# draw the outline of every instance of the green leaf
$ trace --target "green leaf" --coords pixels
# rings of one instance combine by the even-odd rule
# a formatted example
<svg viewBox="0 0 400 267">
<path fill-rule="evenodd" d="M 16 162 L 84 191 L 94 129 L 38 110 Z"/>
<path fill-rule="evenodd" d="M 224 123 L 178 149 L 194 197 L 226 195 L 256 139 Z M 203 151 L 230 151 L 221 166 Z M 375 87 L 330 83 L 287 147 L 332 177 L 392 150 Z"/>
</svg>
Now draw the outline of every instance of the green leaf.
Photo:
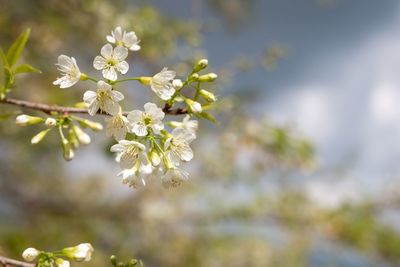
<svg viewBox="0 0 400 267">
<path fill-rule="evenodd" d="M 9 67 L 8 61 L 6 56 L 2 48 L 0 46 L 0 58 L 4 67 Z"/>
<path fill-rule="evenodd" d="M 9 67 L 5 67 L 4 70 L 5 86 L 6 90 L 7 89 L 13 86 L 14 80 L 14 75 L 10 68 Z"/>
<path fill-rule="evenodd" d="M 29 38 L 30 32 L 31 31 L 30 28 L 28 28 L 16 39 L 9 49 L 7 53 L 7 60 L 10 66 L 12 66 L 16 64 L 25 46 L 25 45 Z"/>
<path fill-rule="evenodd" d="M 22 64 L 18 66 L 17 66 L 14 71 L 15 74 L 24 73 L 33 73 L 31 72 L 41 73 L 41 71 L 28 64 Z"/>
</svg>

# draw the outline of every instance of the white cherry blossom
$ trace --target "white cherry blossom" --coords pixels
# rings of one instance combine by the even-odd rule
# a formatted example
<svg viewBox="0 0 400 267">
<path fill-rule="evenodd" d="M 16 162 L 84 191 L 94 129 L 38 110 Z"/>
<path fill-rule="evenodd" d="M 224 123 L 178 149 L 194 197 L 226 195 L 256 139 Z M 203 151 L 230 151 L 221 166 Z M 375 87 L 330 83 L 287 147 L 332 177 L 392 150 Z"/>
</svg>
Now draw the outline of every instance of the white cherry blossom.
<svg viewBox="0 0 400 267">
<path fill-rule="evenodd" d="M 106 37 L 108 42 L 125 47 L 132 51 L 137 51 L 141 48 L 139 44 L 140 41 L 138 39 L 134 31 L 128 32 L 124 31 L 120 26 L 117 26 L 111 33 L 111 34 Z"/>
<path fill-rule="evenodd" d="M 128 55 L 128 49 L 122 46 L 118 46 L 113 48 L 111 44 L 105 44 L 101 49 L 101 56 L 96 56 L 93 63 L 94 68 L 98 70 L 102 70 L 103 77 L 109 80 L 113 81 L 117 80 L 117 71 L 123 74 L 127 73 L 129 69 L 129 64 L 125 60 Z"/>
<path fill-rule="evenodd" d="M 117 176 L 123 177 L 122 178 L 122 182 L 130 187 L 136 188 L 137 189 L 145 186 L 146 184 L 145 180 L 144 179 L 144 174 L 137 171 L 133 168 L 134 169 L 126 169 L 121 171 Z"/>
<path fill-rule="evenodd" d="M 40 253 L 40 251 L 34 248 L 28 248 L 23 251 L 22 256 L 26 261 L 31 262 L 35 260 Z"/>
<path fill-rule="evenodd" d="M 118 141 L 124 139 L 126 135 L 126 134 L 130 129 L 130 124 L 127 118 L 121 114 L 121 112 L 118 113 L 118 114 L 110 118 L 106 118 L 105 120 L 107 123 L 106 130 L 106 134 L 108 137 L 112 137 Z"/>
<path fill-rule="evenodd" d="M 130 111 L 127 117 L 130 122 L 131 122 L 132 126 L 132 132 L 139 136 L 147 136 L 149 127 L 155 134 L 159 134 L 159 133 L 164 127 L 162 121 L 164 118 L 165 114 L 156 104 L 148 102 L 144 106 L 144 111 L 136 110 Z"/>
<path fill-rule="evenodd" d="M 167 68 L 163 68 L 161 71 L 153 76 L 150 81 L 150 85 L 152 89 L 161 99 L 166 100 L 170 99 L 174 94 L 175 93 L 175 89 L 172 83 L 172 82 L 176 75 L 175 71 L 168 70 Z"/>
<path fill-rule="evenodd" d="M 92 116 L 96 114 L 99 109 L 108 113 L 114 116 L 117 115 L 120 109 L 118 102 L 124 100 L 124 95 L 120 92 L 112 90 L 112 86 L 103 81 L 99 81 L 97 84 L 97 92 L 91 91 L 85 91 L 83 98 L 84 102 L 88 105 L 88 113 Z"/>
<path fill-rule="evenodd" d="M 117 153 L 116 161 L 119 161 L 120 165 L 122 169 L 133 169 L 135 172 L 147 167 L 150 164 L 146 154 L 144 151 L 146 146 L 136 141 L 124 140 L 120 140 L 119 142 L 111 147 L 110 151 Z"/>
<path fill-rule="evenodd" d="M 196 136 L 196 133 L 198 129 L 198 121 L 196 120 L 191 120 L 191 117 L 188 115 L 186 115 L 182 121 L 183 122 L 177 122 L 175 121 L 170 123 L 176 128 L 181 128 L 186 130 L 190 132 Z"/>
<path fill-rule="evenodd" d="M 171 133 L 171 137 L 168 138 L 164 144 L 164 148 L 166 151 L 167 158 L 170 160 L 173 165 L 177 166 L 180 164 L 180 160 L 185 161 L 190 161 L 193 157 L 193 152 L 189 145 L 196 137 L 193 133 L 185 129 L 181 128 L 175 128 Z"/>
<path fill-rule="evenodd" d="M 186 171 L 176 168 L 171 168 L 166 171 L 166 172 L 161 178 L 163 186 L 166 188 L 176 187 L 180 186 L 182 182 L 188 180 L 189 176 L 189 175 Z"/>
<path fill-rule="evenodd" d="M 80 79 L 81 77 L 81 73 L 79 68 L 74 57 L 69 57 L 65 55 L 60 55 L 58 58 L 58 62 L 56 65 L 63 76 L 52 83 L 55 85 L 59 85 L 61 89 L 62 88 L 67 88 L 72 86 L 77 83 Z"/>
</svg>

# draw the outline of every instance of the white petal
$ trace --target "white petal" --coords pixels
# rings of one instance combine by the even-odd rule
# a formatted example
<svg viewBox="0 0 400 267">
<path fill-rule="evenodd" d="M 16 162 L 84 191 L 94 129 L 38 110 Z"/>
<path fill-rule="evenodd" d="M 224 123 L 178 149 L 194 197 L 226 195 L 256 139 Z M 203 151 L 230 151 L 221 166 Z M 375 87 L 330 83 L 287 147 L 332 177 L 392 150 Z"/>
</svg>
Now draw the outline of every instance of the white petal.
<svg viewBox="0 0 400 267">
<path fill-rule="evenodd" d="M 106 36 L 107 41 L 111 43 L 115 43 L 116 41 L 114 37 L 109 35 Z"/>
<path fill-rule="evenodd" d="M 133 124 L 132 131 L 138 136 L 146 136 L 148 134 L 147 127 L 143 125 L 139 124 L 135 124 L 134 126 Z"/>
<path fill-rule="evenodd" d="M 127 116 L 128 120 L 131 122 L 135 123 L 141 121 L 141 119 L 143 112 L 139 110 L 134 110 L 130 112 L 129 112 Z"/>
<path fill-rule="evenodd" d="M 189 145 L 185 145 L 181 147 L 180 147 L 178 151 L 177 152 L 179 153 L 179 157 L 184 161 L 189 161 L 193 159 L 193 152 Z"/>
<path fill-rule="evenodd" d="M 129 64 L 125 61 L 123 61 L 119 62 L 116 66 L 116 67 L 121 74 L 126 74 L 128 72 L 129 68 Z"/>
<path fill-rule="evenodd" d="M 96 92 L 92 91 L 86 91 L 83 96 L 83 99 L 85 103 L 89 104 L 94 100 L 95 100 L 97 96 Z"/>
<path fill-rule="evenodd" d="M 93 62 L 93 66 L 96 70 L 100 70 L 104 68 L 105 68 L 106 64 L 106 60 L 102 57 L 100 56 L 96 56 Z"/>
<path fill-rule="evenodd" d="M 122 46 L 117 46 L 114 50 L 114 54 L 113 56 L 116 60 L 121 61 L 123 61 L 128 55 L 128 49 Z"/>
<path fill-rule="evenodd" d="M 112 67 L 104 69 L 103 69 L 102 73 L 104 78 L 108 79 L 109 80 L 113 81 L 117 80 L 117 74 L 114 68 Z"/>
<path fill-rule="evenodd" d="M 101 80 L 99 82 L 98 80 L 97 87 L 99 89 L 101 89 L 106 91 L 110 91 L 112 90 L 112 86 L 109 84 Z"/>
<path fill-rule="evenodd" d="M 133 51 L 137 51 L 141 49 L 141 46 L 137 44 L 133 44 L 133 45 L 129 47 L 129 50 Z"/>
<path fill-rule="evenodd" d="M 101 48 L 101 52 L 100 52 L 103 57 L 107 59 L 110 58 L 111 58 L 113 52 L 113 48 L 111 44 L 107 44 L 105 45 Z"/>
<path fill-rule="evenodd" d="M 109 114 L 113 115 L 114 116 L 118 114 L 120 109 L 120 107 L 116 102 L 109 99 L 105 101 L 104 106 L 104 111 L 105 111 Z"/>
<path fill-rule="evenodd" d="M 99 109 L 99 105 L 98 101 L 94 100 L 96 101 L 94 101 L 89 105 L 88 112 L 91 116 L 94 116 L 97 112 Z"/>
<path fill-rule="evenodd" d="M 111 152 L 120 153 L 124 151 L 125 150 L 125 146 L 119 143 L 118 143 L 114 145 L 110 148 L 110 150 Z"/>
<path fill-rule="evenodd" d="M 118 41 L 121 41 L 123 38 L 123 32 L 121 27 L 119 26 L 117 26 L 113 32 L 113 34 L 114 38 Z"/>
</svg>

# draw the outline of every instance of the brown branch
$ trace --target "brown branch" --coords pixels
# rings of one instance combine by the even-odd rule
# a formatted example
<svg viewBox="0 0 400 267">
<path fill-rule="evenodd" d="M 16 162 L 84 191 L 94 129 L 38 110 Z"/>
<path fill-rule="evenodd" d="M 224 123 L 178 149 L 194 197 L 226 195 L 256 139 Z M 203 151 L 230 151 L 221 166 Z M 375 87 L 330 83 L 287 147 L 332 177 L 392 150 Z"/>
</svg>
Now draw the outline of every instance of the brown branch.
<svg viewBox="0 0 400 267">
<path fill-rule="evenodd" d="M 88 112 L 86 108 L 78 108 L 65 106 L 51 105 L 40 103 L 31 102 L 17 99 L 6 98 L 0 101 L 0 103 L 3 103 L 31 109 L 41 111 L 48 114 L 52 112 L 65 113 L 80 113 L 87 114 Z M 178 115 L 187 114 L 187 109 L 183 108 L 171 109 L 171 107 L 167 105 L 163 109 L 164 113 L 171 115 Z M 109 115 L 99 111 L 98 114 L 103 115 Z M 124 116 L 129 112 L 123 112 Z"/>
<path fill-rule="evenodd" d="M 7 267 L 11 265 L 15 266 L 26 267 L 35 267 L 36 265 L 37 264 L 29 263 L 12 259 L 7 258 L 2 256 L 0 256 L 0 263 L 5 267 Z"/>
</svg>

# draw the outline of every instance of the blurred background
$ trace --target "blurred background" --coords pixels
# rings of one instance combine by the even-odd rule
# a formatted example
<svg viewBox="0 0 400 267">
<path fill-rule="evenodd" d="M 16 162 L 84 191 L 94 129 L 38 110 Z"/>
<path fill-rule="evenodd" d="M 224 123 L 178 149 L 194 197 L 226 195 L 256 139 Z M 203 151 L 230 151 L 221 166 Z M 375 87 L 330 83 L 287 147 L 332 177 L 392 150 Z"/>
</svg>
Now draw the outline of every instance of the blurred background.
<svg viewBox="0 0 400 267">
<path fill-rule="evenodd" d="M 152 177 L 144 189 L 134 190 L 122 184 L 116 174 L 119 170 L 108 150 L 112 142 L 101 133 L 91 134 L 93 143 L 79 150 L 71 163 L 63 161 L 58 136 L 52 134 L 37 146 L 30 146 L 30 139 L 41 127 L 20 128 L 15 125 L 15 115 L 25 111 L 10 106 L 0 105 L 0 255 L 19 258 L 22 250 L 30 246 L 50 251 L 88 241 L 96 248 L 92 262 L 82 264 L 89 266 L 110 266 L 108 257 L 115 253 L 120 259 L 141 258 L 147 266 L 255 266 L 349 266 L 400 266 L 399 159 L 400 110 L 397 105 L 400 100 L 400 2 L 396 0 L 204 0 L 179 1 L 67 0 L 0 0 L 0 45 L 5 49 L 27 26 L 33 29 L 23 59 L 44 72 L 23 76 L 10 96 L 38 102 L 72 105 L 81 99 L 86 82 L 65 91 L 51 85 L 58 75 L 54 64 L 60 54 L 75 56 L 81 70 L 94 76 L 98 75 L 92 67 L 92 61 L 106 42 L 105 37 L 118 25 L 136 32 L 143 48 L 129 57 L 130 76 L 152 75 L 165 66 L 178 71 L 178 76 L 185 77 L 195 61 L 204 57 L 209 59 L 210 69 L 221 77 L 209 89 L 217 94 L 220 100 L 213 111 L 220 123 L 201 122 L 198 138 L 193 144 L 196 159 L 185 167 L 191 174 L 190 180 L 178 189 L 163 190 L 158 177 Z M 154 98 L 153 94 L 137 83 L 127 83 L 121 87 L 128 100 L 125 109 L 131 110 Z"/>
</svg>

